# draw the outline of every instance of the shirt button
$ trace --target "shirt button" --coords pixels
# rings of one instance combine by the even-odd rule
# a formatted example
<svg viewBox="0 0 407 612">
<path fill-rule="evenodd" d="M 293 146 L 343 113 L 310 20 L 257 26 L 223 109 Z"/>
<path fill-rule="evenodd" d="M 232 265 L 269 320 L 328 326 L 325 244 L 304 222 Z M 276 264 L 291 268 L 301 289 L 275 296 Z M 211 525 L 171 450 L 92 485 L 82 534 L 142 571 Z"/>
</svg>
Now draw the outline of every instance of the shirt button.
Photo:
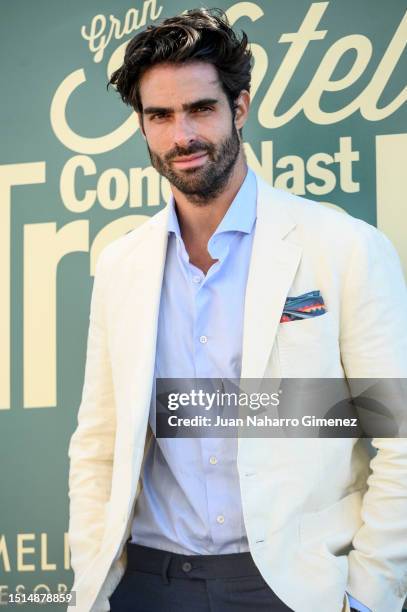
<svg viewBox="0 0 407 612">
<path fill-rule="evenodd" d="M 196 275 L 197 276 L 193 276 L 193 279 L 192 279 L 194 283 L 199 284 L 201 281 L 201 277 Z"/>
<path fill-rule="evenodd" d="M 212 465 L 213 463 L 213 465 L 217 463 L 218 461 L 216 456 L 211 456 L 209 460 Z"/>
<path fill-rule="evenodd" d="M 219 524 L 223 524 L 225 520 L 224 516 L 222 515 L 218 515 L 216 520 Z"/>
<path fill-rule="evenodd" d="M 208 339 L 207 336 L 203 335 L 199 338 L 200 343 L 204 344 L 207 343 Z"/>
<path fill-rule="evenodd" d="M 190 562 L 184 562 L 182 566 L 183 571 L 187 572 L 191 571 L 192 567 L 192 566 Z"/>
</svg>

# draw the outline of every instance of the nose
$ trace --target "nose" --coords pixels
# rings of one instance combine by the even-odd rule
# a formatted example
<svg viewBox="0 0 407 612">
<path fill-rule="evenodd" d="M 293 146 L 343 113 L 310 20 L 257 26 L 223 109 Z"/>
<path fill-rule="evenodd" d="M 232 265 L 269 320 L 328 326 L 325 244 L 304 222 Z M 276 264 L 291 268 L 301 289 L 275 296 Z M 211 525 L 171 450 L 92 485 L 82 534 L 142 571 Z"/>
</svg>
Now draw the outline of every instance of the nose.
<svg viewBox="0 0 407 612">
<path fill-rule="evenodd" d="M 181 113 L 180 114 L 176 113 L 173 125 L 173 140 L 176 145 L 183 148 L 187 148 L 192 142 L 196 140 L 196 133 L 194 123 L 191 119 L 187 114 Z"/>
</svg>

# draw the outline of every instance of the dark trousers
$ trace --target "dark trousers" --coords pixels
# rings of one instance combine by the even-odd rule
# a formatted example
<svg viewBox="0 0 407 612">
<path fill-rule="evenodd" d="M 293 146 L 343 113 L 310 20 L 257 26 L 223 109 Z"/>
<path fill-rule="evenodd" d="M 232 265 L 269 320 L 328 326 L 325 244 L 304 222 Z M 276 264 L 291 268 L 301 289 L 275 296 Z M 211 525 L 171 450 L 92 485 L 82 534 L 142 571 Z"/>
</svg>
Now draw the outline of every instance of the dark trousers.
<svg viewBox="0 0 407 612">
<path fill-rule="evenodd" d="M 128 563 L 126 571 L 121 581 L 109 600 L 112 612 L 285 612 L 292 610 L 282 602 L 263 579 L 249 552 L 219 555 L 182 555 L 127 542 Z"/>
</svg>

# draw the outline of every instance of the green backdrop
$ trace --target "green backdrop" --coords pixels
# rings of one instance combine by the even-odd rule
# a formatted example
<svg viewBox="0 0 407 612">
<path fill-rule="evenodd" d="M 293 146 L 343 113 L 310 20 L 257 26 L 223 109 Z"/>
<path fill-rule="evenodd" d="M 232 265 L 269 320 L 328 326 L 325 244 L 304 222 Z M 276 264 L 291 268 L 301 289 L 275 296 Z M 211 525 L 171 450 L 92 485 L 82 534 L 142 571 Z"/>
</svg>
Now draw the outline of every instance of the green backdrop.
<svg viewBox="0 0 407 612">
<path fill-rule="evenodd" d="M 143 25 L 198 5 L 188 0 L 107 1 L 17 0 L 2 2 L 0 26 L 2 76 L 0 126 L 0 466 L 1 489 L 0 532 L 0 607 L 17 587 L 22 592 L 67 591 L 73 582 L 66 537 L 68 521 L 68 442 L 74 429 L 82 390 L 92 277 L 98 253 L 103 246 L 157 212 L 168 198 L 168 185 L 152 168 L 134 113 L 123 105 L 115 89 L 105 90 L 109 74 L 121 63 L 126 43 Z M 216 5 L 227 10 L 231 21 L 248 34 L 255 57 L 252 110 L 244 135 L 249 163 L 273 185 L 337 207 L 382 228 L 395 243 L 407 271 L 407 167 L 406 55 L 407 15 L 402 0 L 333 0 L 324 3 L 305 0 L 259 0 L 243 3 L 219 0 Z"/>
</svg>

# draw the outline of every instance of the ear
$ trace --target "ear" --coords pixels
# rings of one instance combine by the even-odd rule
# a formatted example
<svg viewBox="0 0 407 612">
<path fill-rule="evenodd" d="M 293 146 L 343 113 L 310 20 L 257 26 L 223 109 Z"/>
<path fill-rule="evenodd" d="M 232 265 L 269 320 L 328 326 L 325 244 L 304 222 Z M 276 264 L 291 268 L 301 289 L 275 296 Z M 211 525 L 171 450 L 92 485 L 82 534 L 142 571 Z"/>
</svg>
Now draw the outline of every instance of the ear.
<svg viewBox="0 0 407 612">
<path fill-rule="evenodd" d="M 244 125 L 248 117 L 250 106 L 250 93 L 246 90 L 242 90 L 239 95 L 235 102 L 235 125 L 237 129 L 241 129 Z"/>
<path fill-rule="evenodd" d="M 145 141 L 146 139 L 146 137 L 143 124 L 143 118 L 142 113 L 138 112 L 135 114 L 137 114 L 140 130 L 144 139 Z"/>
</svg>

